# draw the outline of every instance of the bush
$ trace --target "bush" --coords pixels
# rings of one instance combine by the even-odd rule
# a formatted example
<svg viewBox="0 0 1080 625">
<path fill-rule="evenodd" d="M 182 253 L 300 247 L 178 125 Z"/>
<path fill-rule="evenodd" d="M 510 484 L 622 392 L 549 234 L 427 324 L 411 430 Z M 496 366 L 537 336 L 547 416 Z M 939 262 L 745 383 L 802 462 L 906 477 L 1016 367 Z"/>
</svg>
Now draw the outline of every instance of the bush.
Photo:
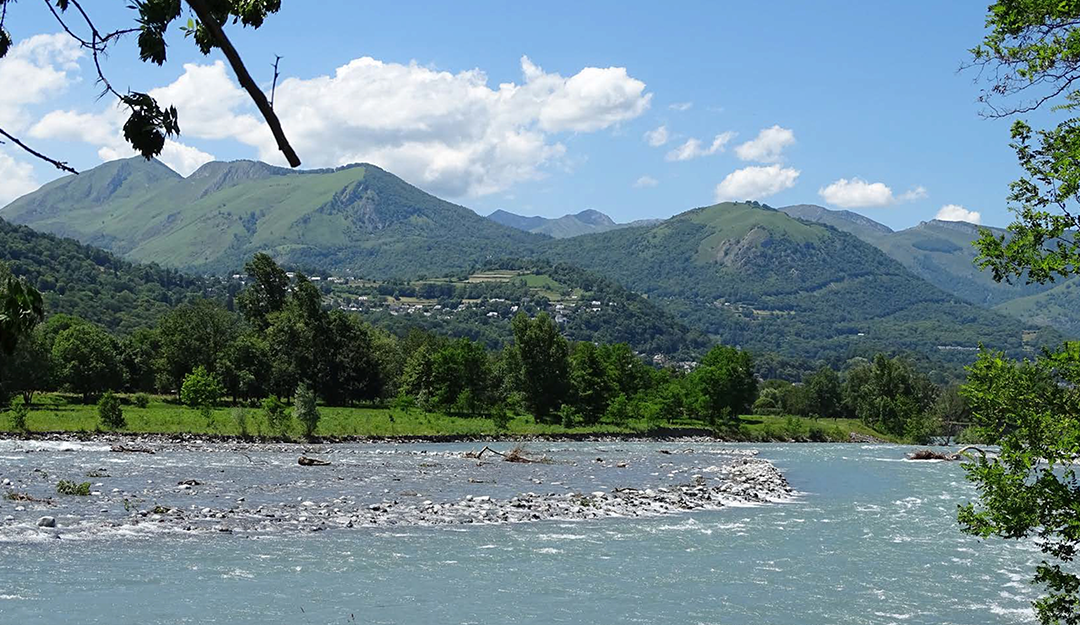
<svg viewBox="0 0 1080 625">
<path fill-rule="evenodd" d="M 148 408 L 150 401 L 150 396 L 145 393 L 136 393 L 133 398 L 133 404 L 137 407 L 143 409 Z"/>
<path fill-rule="evenodd" d="M 101 425 L 107 429 L 120 429 L 126 426 L 126 423 L 119 398 L 111 391 L 105 391 L 99 400 L 97 406 L 98 413 Z"/>
<path fill-rule="evenodd" d="M 224 390 L 216 376 L 210 373 L 202 366 L 198 366 L 185 377 L 181 389 L 181 401 L 188 406 L 199 409 L 206 419 L 208 426 L 212 424 L 212 410 L 224 394 Z"/>
<path fill-rule="evenodd" d="M 248 427 L 248 412 L 246 408 L 242 407 L 237 407 L 232 410 L 232 416 L 241 437 L 247 438 L 249 436 Z"/>
<path fill-rule="evenodd" d="M 27 420 L 29 408 L 24 402 L 13 400 L 11 404 L 12 420 L 13 429 L 17 431 L 24 432 L 28 431 Z"/>
<path fill-rule="evenodd" d="M 506 406 L 503 404 L 499 404 L 492 409 L 491 417 L 496 430 L 502 432 L 508 430 L 512 417 Z"/>
<path fill-rule="evenodd" d="M 85 496 L 90 496 L 90 491 L 91 483 L 89 482 L 76 483 L 68 480 L 60 480 L 57 484 L 57 493 L 62 495 Z"/>
<path fill-rule="evenodd" d="M 290 415 L 285 404 L 275 395 L 271 395 L 262 401 L 262 409 L 269 428 L 274 432 L 280 435 L 286 434 L 288 430 Z"/>
<path fill-rule="evenodd" d="M 561 423 L 564 428 L 569 429 L 573 428 L 579 421 L 580 423 L 581 416 L 573 407 L 568 404 L 563 404 L 557 412 Z"/>
<path fill-rule="evenodd" d="M 317 427 L 320 417 L 317 407 L 316 397 L 314 392 L 307 384 L 302 384 L 296 389 L 295 404 L 295 416 L 300 421 L 304 428 L 305 435 L 309 438 L 313 436 Z"/>
</svg>

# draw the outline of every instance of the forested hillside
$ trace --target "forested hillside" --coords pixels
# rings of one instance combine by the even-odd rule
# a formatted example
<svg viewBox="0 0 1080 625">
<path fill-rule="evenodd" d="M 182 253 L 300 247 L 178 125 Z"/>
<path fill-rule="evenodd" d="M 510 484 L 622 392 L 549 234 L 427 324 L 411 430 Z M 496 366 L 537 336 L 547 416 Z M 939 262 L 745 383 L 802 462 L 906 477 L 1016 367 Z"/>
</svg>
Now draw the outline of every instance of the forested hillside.
<svg viewBox="0 0 1080 625">
<path fill-rule="evenodd" d="M 980 306 L 989 307 L 1028 323 L 1051 326 L 1074 336 L 1080 336 L 1080 292 L 1059 284 L 1027 284 L 1022 280 L 1011 283 L 994 281 L 991 273 L 980 269 L 976 262 L 976 250 L 972 243 L 978 236 L 980 226 L 968 223 L 931 220 L 903 230 L 894 231 L 861 215 L 847 211 L 835 211 L 812 205 L 798 205 L 781 208 L 783 212 L 803 220 L 826 224 L 852 234 L 877 247 L 917 275 L 945 291 Z M 997 235 L 1005 234 L 1004 229 L 988 228 Z"/>
<path fill-rule="evenodd" d="M 174 269 L 132 263 L 97 248 L 11 224 L 0 218 L 0 263 L 16 276 L 24 278 L 42 292 L 48 312 L 75 315 L 122 333 L 152 325 L 167 311 L 191 297 L 209 295 L 224 300 L 226 295 L 219 282 L 195 278 Z"/>
<path fill-rule="evenodd" d="M 1019 354 L 1031 349 L 1043 339 L 1015 320 L 971 304 L 931 286 L 876 249 L 853 236 L 828 227 L 799 221 L 781 212 L 760 205 L 722 204 L 686 212 L 650 229 L 621 230 L 552 244 L 546 254 L 609 276 L 649 296 L 694 327 L 701 328 L 723 342 L 761 352 L 776 352 L 804 359 L 836 361 L 880 351 L 913 351 L 954 368 L 969 360 L 980 343 Z"/>
</svg>

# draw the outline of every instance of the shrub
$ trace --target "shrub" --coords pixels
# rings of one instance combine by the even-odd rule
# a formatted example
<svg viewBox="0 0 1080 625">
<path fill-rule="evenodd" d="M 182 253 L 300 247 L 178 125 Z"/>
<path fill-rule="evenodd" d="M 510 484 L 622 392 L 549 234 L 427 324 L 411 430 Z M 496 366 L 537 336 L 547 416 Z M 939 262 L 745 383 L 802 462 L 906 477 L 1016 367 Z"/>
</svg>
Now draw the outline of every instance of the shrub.
<svg viewBox="0 0 1080 625">
<path fill-rule="evenodd" d="M 568 404 L 563 404 L 560 408 L 557 413 L 560 419 L 562 426 L 567 429 L 573 428 L 580 420 L 581 416 L 573 407 Z"/>
<path fill-rule="evenodd" d="M 295 404 L 295 416 L 300 421 L 304 428 L 305 434 L 309 438 L 313 436 L 318 424 L 320 417 L 317 407 L 316 397 L 314 392 L 307 384 L 302 384 L 296 389 Z"/>
<path fill-rule="evenodd" d="M 290 415 L 285 404 L 275 395 L 271 395 L 262 401 L 262 408 L 267 424 L 271 431 L 282 435 L 287 434 Z"/>
<path fill-rule="evenodd" d="M 208 372 L 204 366 L 198 366 L 185 377 L 181 389 L 181 401 L 188 406 L 199 409 L 205 418 L 208 426 L 212 425 L 212 410 L 224 393 L 221 383 L 215 375 Z"/>
<path fill-rule="evenodd" d="M 241 437 L 247 438 L 249 436 L 248 427 L 248 413 L 246 408 L 242 407 L 237 407 L 232 410 L 232 416 Z"/>
<path fill-rule="evenodd" d="M 499 404 L 494 407 L 491 414 L 492 421 L 496 429 L 501 432 L 508 430 L 512 417 L 506 406 L 503 404 Z"/>
<path fill-rule="evenodd" d="M 101 425 L 107 429 L 122 429 L 126 424 L 119 398 L 111 391 L 105 391 L 99 400 L 97 406 L 98 413 Z"/>
<path fill-rule="evenodd" d="M 24 432 L 28 431 L 27 420 L 29 409 L 25 402 L 20 402 L 13 400 L 11 404 L 12 420 L 13 428 L 18 431 Z"/>
<path fill-rule="evenodd" d="M 133 404 L 137 407 L 143 409 L 147 408 L 150 402 L 150 398 L 148 394 L 144 393 L 136 393 L 133 398 Z"/>
<path fill-rule="evenodd" d="M 91 483 L 89 482 L 76 483 L 68 480 L 60 480 L 57 484 L 57 493 L 62 495 L 85 496 L 90 496 L 90 491 Z"/>
</svg>

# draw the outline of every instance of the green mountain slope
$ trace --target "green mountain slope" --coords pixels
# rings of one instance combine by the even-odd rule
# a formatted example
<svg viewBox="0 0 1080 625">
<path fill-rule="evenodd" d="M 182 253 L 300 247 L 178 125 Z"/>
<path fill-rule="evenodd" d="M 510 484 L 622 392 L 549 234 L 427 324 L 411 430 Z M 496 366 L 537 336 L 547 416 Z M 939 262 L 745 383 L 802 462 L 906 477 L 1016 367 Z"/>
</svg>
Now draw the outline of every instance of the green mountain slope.
<svg viewBox="0 0 1080 625">
<path fill-rule="evenodd" d="M 847 211 L 834 211 L 811 205 L 799 205 L 779 209 L 789 215 L 808 221 L 827 224 L 854 235 L 875 246 L 919 276 L 938 287 L 967 301 L 995 309 L 1028 323 L 1052 326 L 1074 335 L 1080 326 L 1080 291 L 1059 290 L 1054 285 L 996 283 L 989 272 L 983 271 L 975 264 L 976 251 L 972 243 L 978 236 L 979 226 L 970 223 L 931 220 L 901 231 L 894 231 L 863 216 Z M 1048 298 L 1036 297 L 1052 290 L 1056 293 Z M 1046 302 L 1050 309 L 1043 310 L 1038 302 Z M 997 234 L 1004 234 L 1003 229 L 989 228 Z"/>
<path fill-rule="evenodd" d="M 42 291 L 48 314 L 63 313 L 77 315 L 124 334 L 138 328 L 151 326 L 170 308 L 190 297 L 198 295 L 214 295 L 216 290 L 224 290 L 219 283 L 188 276 L 176 270 L 130 263 L 100 249 L 12 224 L 0 219 L 0 263 L 15 275 L 26 279 Z"/>
<path fill-rule="evenodd" d="M 629 227 L 653 225 L 662 220 L 639 220 L 627 223 L 617 223 L 604 213 L 591 209 L 553 219 L 536 216 L 522 216 L 499 209 L 487 216 L 487 218 L 500 224 L 528 232 L 550 236 L 554 238 L 569 238 L 587 234 L 599 233 Z"/>
<path fill-rule="evenodd" d="M 78 176 L 65 177 L 13 202 L 0 212 L 5 219 L 100 246 L 135 260 L 201 271 L 226 272 L 237 270 L 256 251 L 268 251 L 287 264 L 323 267 L 373 278 L 464 270 L 491 257 L 521 255 L 544 238 L 496 224 L 463 207 L 440 200 L 369 164 L 326 170 L 296 172 L 255 162 L 209 163 L 184 179 L 158 162 L 134 158 L 105 164 Z"/>
<path fill-rule="evenodd" d="M 622 230 L 550 243 L 546 254 L 609 276 L 663 304 L 692 326 L 702 328 L 725 343 L 802 358 L 834 360 L 878 351 L 915 351 L 941 363 L 967 362 L 980 342 L 1018 354 L 1028 348 L 1033 337 L 1019 321 L 970 304 L 930 285 L 875 248 L 849 234 L 821 225 L 808 223 L 763 206 L 729 203 L 688 211 L 652 228 Z"/>
</svg>

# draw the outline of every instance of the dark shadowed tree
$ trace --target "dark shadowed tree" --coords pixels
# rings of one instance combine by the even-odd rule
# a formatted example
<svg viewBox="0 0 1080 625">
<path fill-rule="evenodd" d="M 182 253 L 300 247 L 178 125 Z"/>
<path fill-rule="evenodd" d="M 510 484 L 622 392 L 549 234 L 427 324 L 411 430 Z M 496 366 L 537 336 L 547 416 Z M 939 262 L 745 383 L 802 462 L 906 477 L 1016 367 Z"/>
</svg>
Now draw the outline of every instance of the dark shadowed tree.
<svg viewBox="0 0 1080 625">
<path fill-rule="evenodd" d="M 514 340 L 522 364 L 522 391 L 526 408 L 539 419 L 545 419 L 557 411 L 567 397 L 569 390 L 569 348 L 566 340 L 560 333 L 555 321 L 545 313 L 541 313 L 531 320 L 525 313 L 518 313 L 512 320 Z"/>
<path fill-rule="evenodd" d="M 258 253 L 245 266 L 245 271 L 251 281 L 236 299 L 237 307 L 251 326 L 264 331 L 268 324 L 267 318 L 270 314 L 281 311 L 287 300 L 289 283 L 290 281 L 285 271 L 266 253 Z"/>
</svg>

